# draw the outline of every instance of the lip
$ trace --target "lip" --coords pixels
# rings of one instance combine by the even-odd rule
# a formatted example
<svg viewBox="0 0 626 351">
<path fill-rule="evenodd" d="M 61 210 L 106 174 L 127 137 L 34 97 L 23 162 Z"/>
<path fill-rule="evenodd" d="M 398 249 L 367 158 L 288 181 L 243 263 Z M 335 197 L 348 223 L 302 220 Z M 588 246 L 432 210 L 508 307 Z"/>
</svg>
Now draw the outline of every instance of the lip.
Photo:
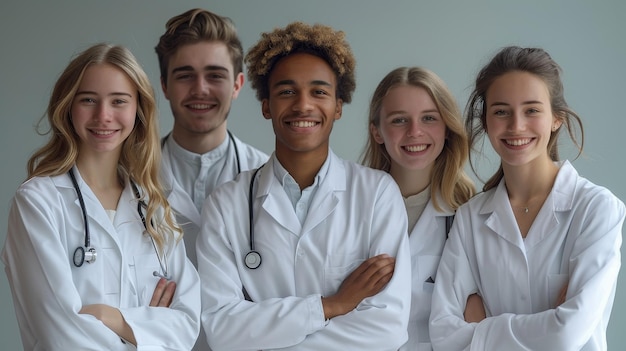
<svg viewBox="0 0 626 351">
<path fill-rule="evenodd" d="M 412 154 L 416 154 L 423 153 L 428 150 L 431 146 L 431 144 L 408 144 L 410 145 L 405 145 L 401 146 L 402 150 L 407 153 Z"/>
<path fill-rule="evenodd" d="M 202 101 L 191 101 L 183 104 L 183 106 L 189 110 L 194 111 L 203 112 L 208 111 L 216 107 L 217 103 L 216 102 Z"/>
<path fill-rule="evenodd" d="M 533 143 L 536 139 L 537 138 L 529 137 L 517 137 L 513 138 L 505 138 L 501 139 L 502 144 L 507 148 L 513 150 L 520 150 L 526 148 Z"/>
<path fill-rule="evenodd" d="M 90 133 L 90 134 L 96 137 L 101 138 L 108 138 L 114 135 L 120 131 L 119 129 L 102 129 L 90 128 L 88 129 Z"/>
<path fill-rule="evenodd" d="M 285 120 L 284 123 L 287 127 L 294 130 L 305 131 L 311 130 L 321 125 L 321 122 L 319 121 L 308 119 L 296 119 L 294 120 Z"/>
</svg>

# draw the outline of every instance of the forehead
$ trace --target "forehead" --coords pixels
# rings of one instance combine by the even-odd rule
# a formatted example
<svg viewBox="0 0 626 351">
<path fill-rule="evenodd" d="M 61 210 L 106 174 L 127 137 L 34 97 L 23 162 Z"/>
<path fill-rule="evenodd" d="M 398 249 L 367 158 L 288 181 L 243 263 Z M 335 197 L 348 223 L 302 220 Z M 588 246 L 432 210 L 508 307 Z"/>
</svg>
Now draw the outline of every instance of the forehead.
<svg viewBox="0 0 626 351">
<path fill-rule="evenodd" d="M 116 66 L 106 63 L 90 64 L 85 70 L 82 78 L 78 87 L 79 91 L 89 90 L 95 92 L 107 92 L 112 90 L 119 91 L 135 91 L 136 88 L 134 83 L 126 73 Z"/>
<path fill-rule="evenodd" d="M 317 82 L 324 82 L 333 86 L 336 86 L 336 76 L 334 71 L 328 63 L 323 59 L 317 56 L 305 53 L 295 53 L 282 58 L 276 63 L 269 76 L 270 87 L 277 82 L 289 81 L 296 84 L 311 84 Z"/>
<path fill-rule="evenodd" d="M 197 43 L 182 45 L 170 56 L 168 63 L 168 73 L 177 68 L 188 66 L 196 70 L 202 70 L 208 67 L 223 67 L 229 71 L 233 71 L 232 58 L 225 43 L 217 41 L 202 41 Z"/>
<path fill-rule="evenodd" d="M 428 108 L 431 109 L 435 104 L 428 92 L 422 87 L 411 85 L 401 84 L 403 85 L 397 85 L 389 89 L 383 98 L 382 103 L 383 108 L 393 109 L 400 106 L 413 106 L 422 109 Z"/>
<path fill-rule="evenodd" d="M 486 97 L 488 103 L 503 101 L 550 101 L 550 96 L 548 86 L 539 76 L 528 72 L 514 71 L 502 75 L 494 80 L 487 90 Z"/>
</svg>

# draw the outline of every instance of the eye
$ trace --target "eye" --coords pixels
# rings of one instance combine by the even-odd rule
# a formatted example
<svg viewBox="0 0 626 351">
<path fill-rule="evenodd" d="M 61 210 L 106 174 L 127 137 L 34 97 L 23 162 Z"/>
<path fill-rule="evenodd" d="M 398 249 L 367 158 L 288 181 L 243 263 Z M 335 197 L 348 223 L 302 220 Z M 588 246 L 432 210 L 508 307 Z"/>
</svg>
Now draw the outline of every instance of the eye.
<svg viewBox="0 0 626 351">
<path fill-rule="evenodd" d="M 208 79 L 211 80 L 223 80 L 227 78 L 222 74 L 216 73 L 212 73 L 208 75 Z"/>
<path fill-rule="evenodd" d="M 422 117 L 422 120 L 426 122 L 434 122 L 438 120 L 438 118 L 436 116 L 432 115 L 426 115 Z"/>
<path fill-rule="evenodd" d="M 115 105 L 121 105 L 127 103 L 127 101 L 123 99 L 115 99 L 111 102 Z"/>
<path fill-rule="evenodd" d="M 187 73 L 183 74 L 180 74 L 175 76 L 174 79 L 178 81 L 188 80 L 192 78 L 192 75 Z"/>
<path fill-rule="evenodd" d="M 295 95 L 295 90 L 291 89 L 283 89 L 279 91 L 278 90 L 278 95 L 282 96 Z"/>
<path fill-rule="evenodd" d="M 536 108 L 529 108 L 527 111 L 527 113 L 531 114 L 535 114 L 540 112 L 540 110 Z"/>
<path fill-rule="evenodd" d="M 327 91 L 322 89 L 316 89 L 314 92 L 315 95 L 329 95 Z"/>
<path fill-rule="evenodd" d="M 89 104 L 95 104 L 96 102 L 97 101 L 93 98 L 89 97 L 84 97 L 79 100 L 80 103 Z"/>
<path fill-rule="evenodd" d="M 396 125 L 404 124 L 408 122 L 408 118 L 403 116 L 399 116 L 391 119 L 391 124 Z"/>
<path fill-rule="evenodd" d="M 498 116 L 504 117 L 508 115 L 508 111 L 502 109 L 498 109 L 493 111 L 493 115 Z"/>
</svg>

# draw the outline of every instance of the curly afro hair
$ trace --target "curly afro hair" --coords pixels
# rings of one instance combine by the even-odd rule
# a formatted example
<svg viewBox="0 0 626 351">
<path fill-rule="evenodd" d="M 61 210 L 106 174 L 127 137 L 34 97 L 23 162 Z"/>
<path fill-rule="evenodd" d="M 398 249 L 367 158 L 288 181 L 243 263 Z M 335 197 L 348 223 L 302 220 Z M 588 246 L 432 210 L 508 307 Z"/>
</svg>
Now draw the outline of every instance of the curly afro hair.
<svg viewBox="0 0 626 351">
<path fill-rule="evenodd" d="M 298 53 L 308 53 L 324 59 L 333 69 L 337 77 L 337 96 L 345 103 L 350 103 L 356 86 L 354 73 L 355 67 L 355 59 L 349 45 L 345 40 L 345 33 L 341 31 L 335 31 L 331 27 L 319 24 L 310 25 L 300 22 L 294 22 L 283 28 L 278 28 L 271 32 L 262 33 L 261 38 L 257 44 L 250 48 L 245 58 L 248 78 L 260 101 L 269 97 L 268 79 L 271 72 L 278 60 L 291 54 Z"/>
</svg>

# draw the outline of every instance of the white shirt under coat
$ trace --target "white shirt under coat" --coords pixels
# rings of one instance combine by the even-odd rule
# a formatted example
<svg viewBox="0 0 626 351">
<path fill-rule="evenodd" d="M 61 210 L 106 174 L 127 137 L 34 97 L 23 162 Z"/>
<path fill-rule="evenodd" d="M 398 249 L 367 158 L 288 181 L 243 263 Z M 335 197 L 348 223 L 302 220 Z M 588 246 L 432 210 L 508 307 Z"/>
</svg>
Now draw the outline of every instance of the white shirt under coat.
<svg viewBox="0 0 626 351">
<path fill-rule="evenodd" d="M 239 157 L 241 171 L 256 168 L 265 163 L 268 158 L 266 154 L 243 142 L 233 135 L 238 154 L 235 152 L 235 148 L 227 134 L 223 143 L 215 149 L 201 155 L 192 153 L 184 149 L 176 143 L 173 137 L 170 135 L 164 138 L 161 173 L 167 198 L 176 215 L 177 221 L 183 229 L 187 253 L 193 264 L 197 266 L 195 244 L 201 223 L 200 215 L 203 202 L 206 198 L 216 187 L 235 178 L 238 174 L 237 157 Z"/>
<path fill-rule="evenodd" d="M 409 339 L 405 345 L 399 349 L 403 351 L 431 351 L 432 347 L 430 343 L 429 330 L 429 318 L 431 310 L 431 303 L 437 269 L 440 261 L 442 252 L 447 238 L 446 223 L 448 216 L 454 215 L 454 211 L 449 208 L 439 195 L 438 203 L 442 210 L 436 211 L 432 199 L 428 200 L 425 208 L 409 235 L 409 243 L 411 255 L 412 273 L 412 285 L 411 290 L 412 294 L 410 316 L 408 328 Z"/>
<path fill-rule="evenodd" d="M 398 186 L 388 174 L 342 160 L 329 151 L 328 173 L 322 176 L 303 224 L 298 220 L 291 202 L 273 171 L 277 160 L 273 155 L 257 176 L 253 200 L 255 237 L 255 248 L 262 256 L 262 265 L 254 271 L 246 267 L 243 258 L 250 249 L 248 211 L 248 193 L 252 171 L 242 173 L 234 182 L 226 183 L 209 196 L 203 208 L 203 226 L 197 244 L 198 266 L 202 284 L 202 322 L 210 346 L 216 350 L 371 350 L 396 350 L 406 342 L 410 299 L 410 268 L 406 214 Z M 388 285 L 377 295 L 363 300 L 355 310 L 326 322 L 320 296 L 329 296 L 337 292 L 342 281 L 366 259 L 383 253 L 396 257 L 395 273 Z M 242 291 L 244 287 L 251 299 L 246 301 Z"/>
<path fill-rule="evenodd" d="M 118 308 L 124 319 L 132 329 L 140 350 L 189 350 L 195 343 L 200 328 L 200 286 L 197 272 L 187 258 L 183 244 L 172 241 L 166 247 L 168 273 L 177 284 L 176 292 L 170 308 L 148 306 L 159 278 L 152 275 L 154 271 L 162 272 L 151 239 L 144 233 L 144 227 L 137 211 L 137 200 L 131 186 L 127 185 L 122 191 L 113 223 L 99 201 L 74 167 L 75 174 L 85 202 L 90 230 L 91 245 L 97 250 L 97 260 L 77 268 L 72 262 L 75 249 L 84 245 L 85 228 L 80 203 L 70 178 L 67 174 L 51 177 L 35 177 L 22 184 L 18 189 L 12 203 L 8 221 L 8 232 L 2 256 L 12 293 L 24 350 L 135 350 L 133 344 L 121 342 L 121 338 L 92 315 L 78 313 L 83 306 L 91 304 L 105 304 Z"/>
<path fill-rule="evenodd" d="M 476 196 L 458 210 L 437 274 L 430 321 L 430 332 L 434 350 L 606 350 L 606 329 L 613 304 L 620 263 L 620 252 L 622 228 L 626 211 L 623 203 L 608 190 L 579 176 L 570 163 L 566 161 L 559 164 L 560 168 L 553 187 L 524 240 L 521 235 L 508 198 L 504 180 L 495 188 Z M 488 317 L 479 323 L 466 323 L 463 317 L 467 296 L 477 292 L 481 294 Z M 568 283 L 566 302 L 556 307 L 559 292 Z"/>
</svg>

